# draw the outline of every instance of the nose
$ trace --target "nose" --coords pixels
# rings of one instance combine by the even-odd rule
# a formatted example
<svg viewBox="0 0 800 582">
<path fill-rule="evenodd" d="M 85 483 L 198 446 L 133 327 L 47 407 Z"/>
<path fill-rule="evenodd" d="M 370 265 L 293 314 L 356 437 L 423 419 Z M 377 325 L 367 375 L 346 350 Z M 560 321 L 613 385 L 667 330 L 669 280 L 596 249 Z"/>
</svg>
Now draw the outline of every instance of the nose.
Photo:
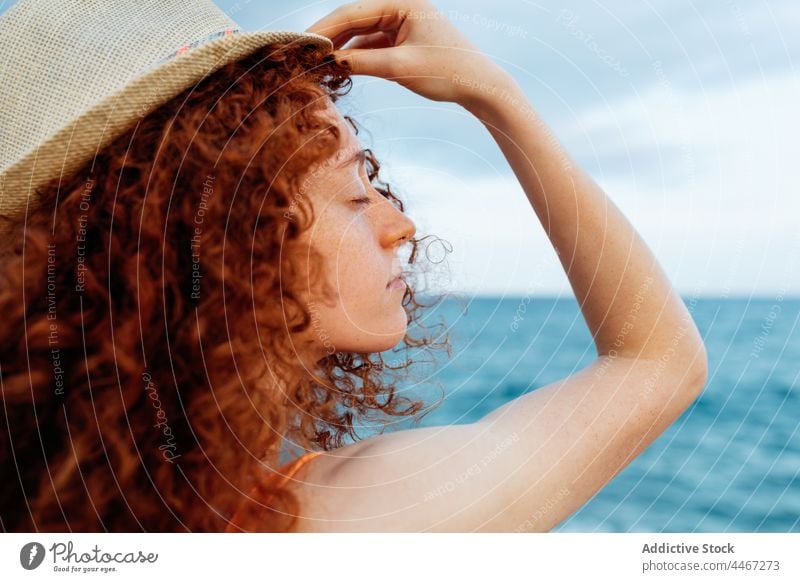
<svg viewBox="0 0 800 582">
<path fill-rule="evenodd" d="M 413 238 L 416 232 L 416 225 L 410 217 L 392 204 L 389 200 L 385 200 L 385 206 L 388 208 L 386 220 L 382 232 L 382 244 L 387 247 L 395 247 L 399 246 Z"/>
</svg>

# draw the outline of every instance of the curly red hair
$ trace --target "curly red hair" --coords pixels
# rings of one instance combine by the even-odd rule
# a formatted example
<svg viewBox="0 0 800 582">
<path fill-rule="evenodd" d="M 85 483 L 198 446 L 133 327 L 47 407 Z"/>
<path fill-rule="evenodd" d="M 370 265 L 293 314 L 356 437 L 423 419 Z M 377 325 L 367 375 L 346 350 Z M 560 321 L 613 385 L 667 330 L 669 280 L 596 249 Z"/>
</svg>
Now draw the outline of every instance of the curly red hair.
<svg viewBox="0 0 800 582">
<path fill-rule="evenodd" d="M 0 426 L 0 524 L 5 531 L 222 531 L 259 474 L 279 464 L 282 443 L 289 439 L 302 448 L 327 450 L 340 446 L 347 434 L 358 440 L 352 421 L 376 410 L 387 417 L 413 415 L 422 410 L 422 402 L 398 396 L 384 371 L 406 369 L 409 359 L 388 367 L 380 354 L 333 353 L 322 361 L 326 381 L 309 377 L 297 363 L 290 336 L 312 324 L 310 314 L 294 292 L 322 271 L 303 272 L 293 260 L 299 235 L 313 223 L 313 212 L 299 192 L 302 177 L 313 164 L 336 153 L 340 138 L 319 114 L 349 88 L 348 72 L 314 49 L 275 45 L 223 68 L 155 110 L 74 174 L 42 187 L 37 208 L 21 223 L 9 225 L 12 241 L 0 266 L 0 376 L 3 404 Z M 273 500 L 266 508 L 253 503 L 251 531 L 291 531 L 299 507 L 290 490 L 269 490 Z M 412 339 L 410 325 L 404 348 L 449 347 L 446 338 L 435 342 L 425 333 Z M 403 301 L 411 325 L 421 307 L 410 284 Z M 402 208 L 402 203 L 378 177 L 374 157 L 370 175 L 380 192 Z M 411 261 L 418 255 L 415 239 Z"/>
</svg>

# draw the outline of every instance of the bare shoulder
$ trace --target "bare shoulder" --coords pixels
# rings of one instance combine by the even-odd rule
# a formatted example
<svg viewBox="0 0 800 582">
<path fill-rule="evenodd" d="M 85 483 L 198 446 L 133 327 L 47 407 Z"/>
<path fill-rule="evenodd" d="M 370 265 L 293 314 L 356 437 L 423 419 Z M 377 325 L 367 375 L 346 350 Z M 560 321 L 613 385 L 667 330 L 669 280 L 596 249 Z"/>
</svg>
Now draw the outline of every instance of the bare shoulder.
<svg viewBox="0 0 800 582">
<path fill-rule="evenodd" d="M 436 517 L 430 513 L 431 506 L 443 508 L 440 504 L 432 503 L 448 485 L 441 480 L 448 470 L 446 465 L 470 461 L 474 453 L 474 440 L 481 437 L 474 430 L 474 425 L 455 425 L 407 430 L 378 436 L 319 455 L 307 464 L 295 485 L 302 509 L 297 531 L 412 531 L 435 530 Z M 441 519 L 448 518 L 443 509 Z"/>
<path fill-rule="evenodd" d="M 574 375 L 524 395 L 471 424 L 421 428 L 385 434 L 315 456 L 294 484 L 301 506 L 297 532 L 548 531 L 574 512 L 664 431 L 697 396 L 706 378 L 686 368 L 659 369 L 657 362 L 602 358 Z"/>
</svg>

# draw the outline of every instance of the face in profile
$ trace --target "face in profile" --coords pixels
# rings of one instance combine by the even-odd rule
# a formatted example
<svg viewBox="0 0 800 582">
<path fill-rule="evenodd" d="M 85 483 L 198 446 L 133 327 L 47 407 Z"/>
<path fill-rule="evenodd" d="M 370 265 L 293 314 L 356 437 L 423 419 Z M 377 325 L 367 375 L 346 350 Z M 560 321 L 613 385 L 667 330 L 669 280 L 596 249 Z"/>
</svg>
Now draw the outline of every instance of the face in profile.
<svg viewBox="0 0 800 582">
<path fill-rule="evenodd" d="M 326 113 L 340 130 L 340 149 L 336 155 L 312 168 L 303 182 L 302 195 L 307 196 L 313 207 L 315 220 L 311 228 L 303 233 L 301 242 L 320 254 L 326 285 L 317 284 L 301 291 L 313 321 L 302 342 L 317 359 L 335 352 L 380 352 L 391 348 L 401 342 L 406 332 L 407 316 L 401 304 L 405 291 L 405 283 L 392 280 L 402 272 L 403 266 L 398 258 L 399 247 L 415 235 L 414 222 L 371 185 L 368 177 L 366 155 L 352 128 L 331 102 Z"/>
</svg>

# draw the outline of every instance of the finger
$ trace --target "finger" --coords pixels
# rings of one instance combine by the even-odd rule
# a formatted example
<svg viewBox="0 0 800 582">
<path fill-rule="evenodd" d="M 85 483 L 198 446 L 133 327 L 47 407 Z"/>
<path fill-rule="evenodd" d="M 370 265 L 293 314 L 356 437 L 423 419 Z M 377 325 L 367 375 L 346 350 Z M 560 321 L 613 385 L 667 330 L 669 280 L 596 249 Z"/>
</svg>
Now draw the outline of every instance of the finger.
<svg viewBox="0 0 800 582">
<path fill-rule="evenodd" d="M 400 49 L 394 48 L 374 49 L 346 49 L 335 51 L 333 55 L 337 62 L 344 65 L 350 70 L 352 74 L 363 75 L 369 75 L 389 79 L 396 75 L 398 57 L 397 52 Z"/>
<path fill-rule="evenodd" d="M 368 35 L 360 36 L 356 37 L 343 47 L 345 49 L 376 49 L 393 47 L 395 41 L 392 34 L 382 32 L 379 32 Z"/>
<path fill-rule="evenodd" d="M 335 48 L 339 48 L 356 35 L 367 34 L 379 31 L 385 31 L 398 28 L 404 19 L 394 0 L 374 0 L 366 2 L 354 2 L 343 5 L 310 26 L 307 31 L 326 36 L 332 40 Z"/>
</svg>

